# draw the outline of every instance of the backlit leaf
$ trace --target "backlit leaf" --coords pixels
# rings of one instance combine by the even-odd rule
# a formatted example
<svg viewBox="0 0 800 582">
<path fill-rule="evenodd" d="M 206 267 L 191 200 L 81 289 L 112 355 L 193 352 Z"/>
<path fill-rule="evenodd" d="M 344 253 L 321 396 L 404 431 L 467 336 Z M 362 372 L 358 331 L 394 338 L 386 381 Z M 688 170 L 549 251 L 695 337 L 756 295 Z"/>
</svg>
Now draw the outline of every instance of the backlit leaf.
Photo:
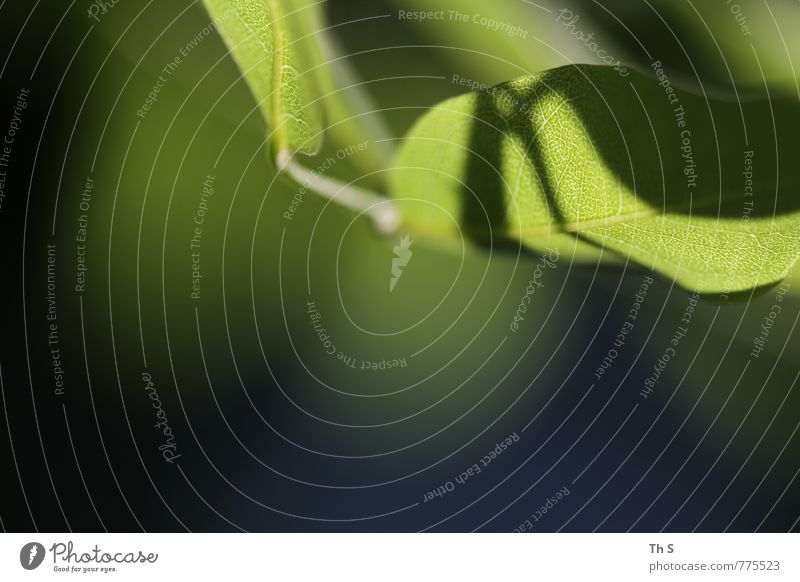
<svg viewBox="0 0 800 582">
<path fill-rule="evenodd" d="M 691 289 L 706 293 L 733 293 L 776 283 L 787 275 L 800 254 L 800 173 L 798 165 L 800 114 L 797 104 L 766 99 L 744 103 L 713 101 L 678 89 L 654 66 L 651 76 L 633 72 L 624 77 L 609 67 L 581 65 L 559 68 L 446 101 L 427 113 L 405 138 L 390 178 L 390 189 L 404 213 L 408 228 L 420 237 L 467 236 L 481 243 L 513 240 L 537 251 L 557 245 L 567 257 L 595 260 L 604 254 L 635 261 Z"/>
</svg>

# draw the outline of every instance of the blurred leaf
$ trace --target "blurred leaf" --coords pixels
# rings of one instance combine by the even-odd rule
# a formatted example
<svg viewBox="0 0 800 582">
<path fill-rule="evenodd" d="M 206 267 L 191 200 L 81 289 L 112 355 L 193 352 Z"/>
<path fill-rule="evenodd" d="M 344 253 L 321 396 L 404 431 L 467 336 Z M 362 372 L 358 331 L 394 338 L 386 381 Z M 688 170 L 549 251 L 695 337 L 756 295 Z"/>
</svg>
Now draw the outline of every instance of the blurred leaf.
<svg viewBox="0 0 800 582">
<path fill-rule="evenodd" d="M 674 31 L 679 31 L 685 42 L 692 46 L 690 63 L 686 70 L 687 75 L 698 74 L 702 81 L 714 80 L 725 85 L 732 83 L 738 86 L 762 85 L 766 83 L 776 90 L 798 94 L 798 86 L 795 61 L 800 50 L 800 36 L 795 33 L 800 23 L 800 4 L 791 0 L 776 0 L 760 3 L 728 3 L 698 2 L 682 5 L 671 0 L 653 0 L 652 9 L 640 7 L 642 12 L 651 12 L 650 21 L 641 22 L 641 26 L 631 25 L 634 34 L 646 35 L 656 27 L 665 28 L 664 33 L 674 37 Z M 684 51 L 680 45 L 675 47 L 675 52 Z M 659 55 L 664 55 L 664 51 L 654 51 Z M 662 17 L 671 28 L 667 28 Z"/>
<path fill-rule="evenodd" d="M 315 153 L 321 145 L 323 124 L 319 105 L 309 105 L 319 92 L 315 77 L 305 74 L 323 59 L 313 36 L 307 36 L 312 30 L 310 19 L 312 11 L 304 0 L 204 0 L 207 7 L 238 64 L 247 83 L 258 102 L 268 127 L 272 132 L 272 142 L 275 156 L 277 151 Z"/>
<path fill-rule="evenodd" d="M 446 51 L 446 56 L 456 63 L 462 76 L 471 75 L 481 82 L 492 84 L 533 72 L 562 65 L 573 60 L 585 60 L 587 56 L 574 36 L 563 33 L 560 25 L 554 25 L 555 17 L 549 1 L 529 3 L 521 1 L 488 3 L 483 0 L 461 0 L 455 3 L 450 0 L 390 0 L 399 10 L 442 13 L 442 18 L 405 21 L 420 28 L 436 45 L 454 49 Z"/>
<path fill-rule="evenodd" d="M 558 68 L 444 102 L 423 117 L 406 138 L 390 177 L 390 189 L 404 213 L 408 228 L 424 236 L 444 237 L 464 233 L 479 242 L 512 239 L 536 250 L 555 245 L 589 259 L 591 247 L 611 250 L 655 270 L 686 287 L 705 293 L 731 293 L 772 284 L 786 277 L 800 253 L 800 209 L 798 165 L 798 105 L 764 100 L 738 104 L 704 99 L 672 87 L 667 78 L 654 79 L 634 72 L 624 78 L 609 67 L 583 65 Z"/>
<path fill-rule="evenodd" d="M 368 139 L 378 145 L 368 149 L 355 161 L 365 163 L 368 170 L 380 169 L 388 164 L 390 153 L 381 145 L 388 136 L 376 115 L 369 115 L 369 102 L 353 78 L 345 60 L 337 54 L 335 45 L 324 27 L 320 0 L 204 0 L 206 5 L 259 105 L 269 131 L 273 132 L 271 140 L 274 157 L 280 152 L 314 154 L 321 148 L 324 132 L 329 130 L 333 142 L 342 145 L 357 144 Z M 344 87 L 337 84 L 337 78 L 349 85 Z"/>
<path fill-rule="evenodd" d="M 394 153 L 391 148 L 393 135 L 386 125 L 382 113 L 368 92 L 363 89 L 358 75 L 336 41 L 335 35 L 328 34 L 324 27 L 321 19 L 315 18 L 316 28 L 315 37 L 319 40 L 326 64 L 315 69 L 320 81 L 320 86 L 327 123 L 326 132 L 332 143 L 338 147 L 344 147 L 368 140 L 371 144 L 357 156 L 349 156 L 348 159 L 364 172 L 379 172 L 365 179 L 378 178 L 384 175 L 382 171 L 389 166 Z"/>
</svg>

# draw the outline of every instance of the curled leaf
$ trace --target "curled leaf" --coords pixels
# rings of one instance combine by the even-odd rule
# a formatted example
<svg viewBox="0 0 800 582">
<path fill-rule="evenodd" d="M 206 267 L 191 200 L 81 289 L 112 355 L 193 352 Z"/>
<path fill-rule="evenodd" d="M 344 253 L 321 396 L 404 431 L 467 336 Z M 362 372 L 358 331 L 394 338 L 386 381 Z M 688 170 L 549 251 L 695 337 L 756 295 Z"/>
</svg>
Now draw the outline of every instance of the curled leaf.
<svg viewBox="0 0 800 582">
<path fill-rule="evenodd" d="M 203 0 L 258 104 L 271 136 L 272 159 L 300 152 L 311 156 L 320 149 L 325 134 L 330 133 L 331 141 L 341 146 L 368 141 L 373 144 L 356 160 L 366 172 L 384 168 L 390 157 L 387 151 L 388 135 L 379 116 L 370 110 L 370 103 L 350 70 L 347 59 L 337 54 L 335 40 L 328 35 L 322 12 L 323 2 L 319 0 Z"/>
<path fill-rule="evenodd" d="M 309 35 L 311 11 L 304 0 L 277 1 L 273 0 L 204 0 L 207 7 L 239 67 L 251 91 L 257 100 L 263 116 L 272 133 L 272 143 L 275 153 L 283 151 L 313 154 L 319 149 L 322 137 L 322 119 L 319 105 L 311 103 L 318 93 L 315 87 L 315 76 L 307 72 L 322 60 L 315 39 Z"/>
<path fill-rule="evenodd" d="M 432 237 L 466 235 L 481 243 L 513 240 L 535 250 L 556 246 L 575 258 L 593 260 L 610 253 L 639 263 L 702 293 L 733 293 L 773 284 L 786 277 L 800 254 L 800 170 L 796 161 L 800 148 L 800 108 L 798 104 L 765 99 L 744 103 L 715 101 L 678 89 L 656 63 L 650 76 L 632 72 L 625 77 L 608 67 L 581 65 L 558 68 L 444 102 L 426 114 L 406 136 L 391 173 L 390 188 L 406 218 L 407 228 Z"/>
</svg>

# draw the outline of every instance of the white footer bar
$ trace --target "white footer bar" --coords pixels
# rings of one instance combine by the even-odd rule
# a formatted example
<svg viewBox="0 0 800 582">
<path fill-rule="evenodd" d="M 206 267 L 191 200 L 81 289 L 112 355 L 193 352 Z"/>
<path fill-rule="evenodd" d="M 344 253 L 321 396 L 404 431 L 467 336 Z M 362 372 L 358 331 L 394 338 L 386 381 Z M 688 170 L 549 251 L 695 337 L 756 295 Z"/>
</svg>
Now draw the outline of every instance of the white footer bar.
<svg viewBox="0 0 800 582">
<path fill-rule="evenodd" d="M 606 580 L 620 581 L 719 580 L 800 580 L 800 536 L 784 534 L 384 534 L 4 534 L 0 536 L 0 580 L 148 580 L 223 580 L 230 582 L 256 580 L 425 582 L 429 581 Z"/>
</svg>

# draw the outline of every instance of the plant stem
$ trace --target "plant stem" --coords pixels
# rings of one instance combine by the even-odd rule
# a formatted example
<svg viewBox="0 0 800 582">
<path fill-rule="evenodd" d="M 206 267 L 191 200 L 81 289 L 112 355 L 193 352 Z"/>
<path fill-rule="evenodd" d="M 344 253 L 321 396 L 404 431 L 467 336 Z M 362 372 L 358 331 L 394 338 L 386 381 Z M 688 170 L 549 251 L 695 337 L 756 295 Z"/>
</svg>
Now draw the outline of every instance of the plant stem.
<svg viewBox="0 0 800 582">
<path fill-rule="evenodd" d="M 396 232 L 400 224 L 401 220 L 399 211 L 391 200 L 374 192 L 354 186 L 309 170 L 295 161 L 292 155 L 287 150 L 280 150 L 277 156 L 277 163 L 279 171 L 285 172 L 304 187 L 340 205 L 361 213 L 367 214 L 372 220 L 376 230 L 382 234 L 390 234 Z"/>
</svg>

